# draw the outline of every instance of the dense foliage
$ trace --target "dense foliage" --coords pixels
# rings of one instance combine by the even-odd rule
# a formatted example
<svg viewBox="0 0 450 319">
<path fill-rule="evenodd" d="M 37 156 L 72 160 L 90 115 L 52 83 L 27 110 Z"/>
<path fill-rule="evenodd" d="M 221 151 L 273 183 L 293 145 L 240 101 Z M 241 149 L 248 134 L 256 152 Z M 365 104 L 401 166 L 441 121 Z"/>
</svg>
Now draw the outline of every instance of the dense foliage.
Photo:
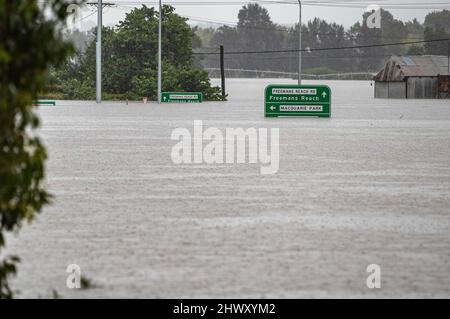
<svg viewBox="0 0 450 319">
<path fill-rule="evenodd" d="M 424 23 L 425 27 L 425 31 L 424 33 L 425 39 L 450 38 L 450 10 L 442 10 L 444 11 L 430 13 L 426 18 Z M 433 42 L 431 43 L 427 43 L 424 48 L 426 53 L 441 55 L 445 55 L 449 54 L 450 43 L 446 42 Z"/>
<path fill-rule="evenodd" d="M 19 230 L 25 221 L 31 221 L 49 200 L 49 196 L 45 189 L 44 181 L 46 150 L 34 131 L 39 125 L 39 121 L 32 106 L 32 101 L 43 88 L 46 72 L 51 64 L 56 65 L 62 62 L 72 51 L 72 46 L 64 41 L 57 31 L 68 13 L 62 0 L 49 0 L 39 6 L 37 0 L 0 0 L 0 254 L 5 247 L 6 233 Z M 14 294 L 7 280 L 16 273 L 19 258 L 15 256 L 0 256 L 0 298 L 12 298 Z"/>
<path fill-rule="evenodd" d="M 119 98 L 140 99 L 144 97 L 155 100 L 157 95 L 158 12 L 153 8 L 143 6 L 130 11 L 124 20 L 114 27 L 104 27 L 102 35 L 103 89 L 106 98 Z M 163 91 L 203 92 L 206 100 L 217 100 L 221 99 L 220 89 L 211 86 L 207 72 L 194 67 L 193 49 L 195 44 L 199 45 L 199 40 L 190 26 L 186 23 L 187 19 L 175 14 L 173 7 L 165 5 L 163 9 L 162 29 L 163 33 L 162 51 L 163 63 Z M 82 99 L 86 100 L 95 98 L 95 68 L 96 44 L 94 36 L 86 50 L 66 64 L 64 68 L 55 71 L 49 81 L 49 86 L 53 92 L 59 92 L 62 98 L 71 99 Z"/>
<path fill-rule="evenodd" d="M 341 25 L 316 18 L 308 22 L 302 26 L 302 42 L 303 48 L 319 49 L 374 45 L 450 38 L 450 11 L 433 12 L 427 16 L 424 25 L 416 19 L 405 22 L 395 19 L 391 13 L 385 10 L 381 10 L 381 28 L 368 28 L 366 21 L 373 12 L 364 13 L 361 20 L 348 29 Z M 287 27 L 273 23 L 266 9 L 257 4 L 248 4 L 239 11 L 237 25 L 225 25 L 218 28 L 206 28 L 200 29 L 196 32 L 201 38 L 204 46 L 200 51 L 214 53 L 217 47 L 224 44 L 225 52 L 242 51 L 298 50 L 298 24 L 292 27 Z M 447 55 L 448 42 L 435 42 L 423 44 L 390 46 L 358 49 L 312 51 L 303 53 L 303 68 L 306 73 L 313 73 L 319 68 L 334 72 L 376 72 L 383 64 L 386 58 L 391 55 L 412 54 L 432 54 Z M 296 72 L 298 61 L 298 52 L 282 52 L 257 54 L 239 54 L 229 55 L 226 59 L 226 67 L 230 69 L 261 70 L 267 70 L 289 72 Z M 203 62 L 204 68 L 218 68 L 218 60 L 216 54 L 207 55 Z M 243 76 L 253 75 L 243 72 Z"/>
</svg>

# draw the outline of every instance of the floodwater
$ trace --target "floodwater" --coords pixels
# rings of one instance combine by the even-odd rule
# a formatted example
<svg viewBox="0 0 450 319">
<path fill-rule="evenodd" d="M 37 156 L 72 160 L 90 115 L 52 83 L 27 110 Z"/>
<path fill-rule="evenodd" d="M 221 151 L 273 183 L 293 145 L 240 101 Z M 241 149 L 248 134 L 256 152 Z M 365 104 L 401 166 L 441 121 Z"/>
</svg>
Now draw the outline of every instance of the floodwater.
<svg viewBox="0 0 450 319">
<path fill-rule="evenodd" d="M 52 289 L 67 298 L 122 297 L 160 298 L 298 297 L 450 297 L 450 101 L 434 100 L 374 100 L 370 81 L 323 81 L 333 90 L 331 119 L 301 118 L 264 119 L 263 114 L 263 90 L 268 83 L 295 83 L 288 80 L 228 79 L 229 102 L 175 105 L 103 103 L 61 101 L 54 107 L 41 107 L 39 111 L 43 121 L 42 135 L 49 151 L 48 186 L 55 199 L 33 224 L 25 226 L 18 236 L 8 238 L 8 251 L 22 257 L 18 276 L 12 283 L 20 291 L 19 297 L 51 297 Z M 276 175 L 260 175 L 260 164 L 173 164 L 170 151 L 177 142 L 170 139 L 173 128 L 187 128 L 192 132 L 194 120 L 203 120 L 204 128 L 280 128 L 280 168 Z M 66 286 L 68 264 L 80 265 L 82 273 L 96 284 L 91 290 L 70 290 Z M 372 263 L 381 267 L 381 289 L 370 289 L 366 286 L 367 268 Z"/>
</svg>

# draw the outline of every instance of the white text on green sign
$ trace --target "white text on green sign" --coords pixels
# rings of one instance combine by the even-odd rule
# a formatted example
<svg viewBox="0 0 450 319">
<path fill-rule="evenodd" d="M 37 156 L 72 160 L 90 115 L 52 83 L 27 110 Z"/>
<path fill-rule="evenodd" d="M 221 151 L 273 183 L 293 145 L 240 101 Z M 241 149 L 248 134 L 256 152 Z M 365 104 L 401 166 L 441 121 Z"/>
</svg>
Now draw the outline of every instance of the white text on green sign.
<svg viewBox="0 0 450 319">
<path fill-rule="evenodd" d="M 329 87 L 323 85 L 317 86 L 307 85 L 309 86 L 286 85 L 270 85 L 266 88 L 265 95 L 265 116 L 268 117 L 291 116 L 308 116 L 329 117 L 331 113 L 331 91 Z"/>
</svg>

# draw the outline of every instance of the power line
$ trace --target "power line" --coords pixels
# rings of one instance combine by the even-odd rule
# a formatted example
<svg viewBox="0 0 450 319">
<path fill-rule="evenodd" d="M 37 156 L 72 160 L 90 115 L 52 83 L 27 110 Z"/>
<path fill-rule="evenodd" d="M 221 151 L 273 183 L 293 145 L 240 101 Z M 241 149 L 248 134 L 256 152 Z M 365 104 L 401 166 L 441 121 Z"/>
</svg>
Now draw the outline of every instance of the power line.
<svg viewBox="0 0 450 319">
<path fill-rule="evenodd" d="M 79 19 L 77 22 L 80 22 L 90 17 L 98 12 L 98 10 L 96 10 L 94 11 L 88 15 Z"/>
<path fill-rule="evenodd" d="M 450 6 L 449 2 L 430 2 L 426 3 L 420 2 L 396 2 L 372 1 L 374 0 L 366 1 L 314 1 L 307 1 L 307 0 L 302 3 L 307 6 L 315 6 L 319 5 L 324 6 L 341 6 L 362 7 L 366 7 L 369 5 L 377 4 L 384 7 L 399 7 L 408 8 L 417 7 L 424 8 L 434 6 Z M 206 6 L 213 5 L 244 5 L 253 2 L 272 5 L 299 5 L 296 0 L 285 1 L 277 0 L 264 0 L 254 1 L 248 0 L 250 1 L 165 1 L 165 4 L 178 6 L 183 5 L 202 5 Z M 158 3 L 155 1 L 116 1 L 116 4 L 137 5 L 145 4 L 154 5 Z"/>
<path fill-rule="evenodd" d="M 246 29 L 257 30 L 261 30 L 267 32 L 279 32 L 290 33 L 294 31 L 296 32 L 296 28 L 279 25 L 274 24 L 275 28 L 274 29 L 259 27 L 245 27 Z M 220 25 L 233 27 L 237 27 L 238 25 L 237 23 L 221 21 L 219 22 L 215 22 L 212 20 L 205 18 L 196 17 L 188 16 L 184 16 L 192 21 L 210 23 Z M 343 33 L 341 34 L 339 32 L 319 33 L 314 32 L 314 35 L 325 36 L 335 36 L 342 35 L 345 38 L 354 38 L 355 36 L 350 34 L 348 31 L 343 30 Z M 382 35 L 379 36 L 375 35 L 366 35 L 363 37 L 368 38 L 393 39 L 404 39 L 404 37 L 394 37 Z M 408 39 L 415 40 L 423 40 L 423 37 L 408 37 Z M 304 33 L 304 31 L 301 32 Z"/>
<path fill-rule="evenodd" d="M 386 58 L 392 55 L 364 55 L 366 56 L 360 55 L 347 55 L 345 56 L 340 56 L 336 57 L 336 56 L 331 57 L 327 56 L 323 57 L 317 56 L 310 56 L 302 57 L 302 59 L 319 60 L 338 60 L 359 59 L 377 59 Z M 263 57 L 259 56 L 254 58 L 254 59 L 259 61 L 262 60 L 264 61 L 269 60 L 279 60 L 298 59 L 298 56 L 294 55 L 296 56 L 290 56 L 268 57 Z M 227 61 L 233 62 L 235 60 L 228 57 Z"/>
<path fill-rule="evenodd" d="M 268 70 L 264 70 L 242 69 L 235 69 L 231 68 L 231 69 L 228 68 L 224 70 L 230 73 L 234 72 L 249 73 L 247 72 L 256 73 L 266 73 L 291 75 L 295 76 L 299 73 L 280 71 Z M 340 73 L 318 74 L 303 73 L 304 76 L 322 77 L 331 76 L 349 76 L 365 75 L 369 74 L 373 75 L 376 73 L 368 72 L 344 72 Z M 210 71 L 219 71 L 222 69 L 218 68 L 206 68 L 203 70 Z"/>
<path fill-rule="evenodd" d="M 422 10 L 427 9 L 443 9 L 450 8 L 450 3 L 446 2 L 430 2 L 426 3 L 418 2 L 398 2 L 394 3 L 391 1 L 387 2 L 370 0 L 371 1 L 331 1 L 327 0 L 315 1 L 311 1 L 303 0 L 303 6 L 320 6 L 331 7 L 354 8 L 366 8 L 370 5 L 377 4 L 386 9 L 418 9 Z M 250 0 L 246 1 L 184 1 L 186 2 L 178 1 L 167 1 L 164 3 L 168 5 L 179 6 L 239 6 L 246 5 L 252 2 L 256 2 L 265 5 L 298 5 L 297 0 L 290 0 L 286 1 L 278 0 Z M 115 1 L 114 5 L 127 5 L 131 6 L 148 5 L 154 6 L 159 4 L 157 1 Z M 41 0 L 38 3 L 45 3 L 45 1 Z"/>
<path fill-rule="evenodd" d="M 110 3 L 102 3 L 102 7 L 104 8 L 105 7 L 111 7 L 117 5 L 114 3 L 108 2 Z M 98 3 L 96 2 L 90 2 L 86 3 L 86 5 L 98 7 Z"/>
<path fill-rule="evenodd" d="M 392 46 L 405 45 L 418 44 L 438 42 L 450 41 L 450 37 L 445 39 L 438 39 L 417 41 L 403 42 L 388 43 L 380 44 L 364 45 L 341 47 L 319 48 L 309 48 L 300 50 L 296 49 L 274 50 L 252 51 L 236 51 L 226 52 L 227 55 L 250 54 L 259 54 L 282 53 L 292 53 L 301 51 L 302 52 L 310 52 L 325 51 L 336 50 L 357 49 L 370 48 Z M 195 55 L 216 55 L 219 53 L 203 52 L 196 52 Z"/>
<path fill-rule="evenodd" d="M 208 23 L 217 25 L 233 27 L 238 27 L 238 23 L 222 20 L 214 20 L 206 18 L 200 17 L 188 16 L 184 15 L 183 17 L 187 18 L 191 21 Z M 296 28 L 273 23 L 275 24 L 272 25 L 276 28 L 271 29 L 267 27 L 246 27 L 246 29 L 257 30 L 261 30 L 267 32 L 276 32 L 289 33 L 293 32 Z M 393 39 L 403 39 L 403 37 L 395 37 L 380 35 L 381 36 L 371 35 L 367 35 L 364 37 L 368 38 Z M 337 36 L 341 33 L 337 32 L 331 32 L 329 33 L 314 33 L 315 35 L 324 36 Z M 342 37 L 353 38 L 354 36 L 350 34 L 344 30 Z M 129 6 L 118 5 L 119 9 L 128 9 L 135 8 Z M 415 40 L 422 40 L 424 37 L 408 37 L 408 39 Z"/>
</svg>

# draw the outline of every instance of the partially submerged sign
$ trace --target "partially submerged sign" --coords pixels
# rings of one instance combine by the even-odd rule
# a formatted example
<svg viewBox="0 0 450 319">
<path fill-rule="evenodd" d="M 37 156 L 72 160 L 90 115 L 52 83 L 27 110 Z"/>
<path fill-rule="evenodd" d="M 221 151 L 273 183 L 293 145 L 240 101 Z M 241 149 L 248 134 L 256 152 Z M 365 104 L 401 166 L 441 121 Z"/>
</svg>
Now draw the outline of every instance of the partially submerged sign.
<svg viewBox="0 0 450 319">
<path fill-rule="evenodd" d="M 203 102 L 203 94 L 199 92 L 163 92 L 162 95 L 162 102 L 167 103 L 199 103 Z"/>
<path fill-rule="evenodd" d="M 56 106 L 56 102 L 54 101 L 49 100 L 45 101 L 43 100 L 39 100 L 37 101 L 33 101 L 32 104 L 33 106 L 48 105 Z"/>
<path fill-rule="evenodd" d="M 306 116 L 327 117 L 331 117 L 331 90 L 328 86 L 322 85 L 305 85 L 301 86 L 295 85 L 270 85 L 266 88 L 265 95 L 265 116 L 268 117 L 293 116 Z"/>
</svg>

